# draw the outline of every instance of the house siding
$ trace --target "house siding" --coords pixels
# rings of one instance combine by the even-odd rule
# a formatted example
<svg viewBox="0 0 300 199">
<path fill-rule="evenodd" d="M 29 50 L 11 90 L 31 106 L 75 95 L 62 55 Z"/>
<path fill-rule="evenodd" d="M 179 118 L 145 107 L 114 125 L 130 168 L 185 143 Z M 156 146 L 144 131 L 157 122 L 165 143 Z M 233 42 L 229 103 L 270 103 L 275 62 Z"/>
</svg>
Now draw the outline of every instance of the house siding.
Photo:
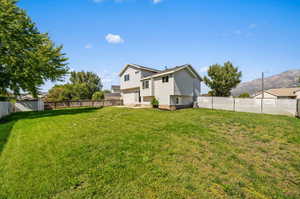
<svg viewBox="0 0 300 199">
<path fill-rule="evenodd" d="M 131 67 L 128 67 L 125 72 L 124 72 L 120 78 L 120 83 L 121 90 L 127 89 L 140 87 L 141 71 Z M 124 81 L 124 76 L 128 74 L 129 75 L 129 79 L 128 81 Z"/>
<path fill-rule="evenodd" d="M 272 95 L 266 92 L 264 92 L 264 98 L 267 99 L 277 99 L 277 96 Z M 256 99 L 261 99 L 262 98 L 262 94 L 260 94 L 254 97 Z"/>
<path fill-rule="evenodd" d="M 170 96 L 173 95 L 174 95 L 174 75 L 168 75 L 169 77 L 169 82 L 165 83 L 162 82 L 162 77 L 158 77 L 154 78 L 153 82 L 154 90 L 153 94 L 158 100 L 161 106 L 162 105 L 170 105 Z"/>
<path fill-rule="evenodd" d="M 187 70 L 186 68 L 185 70 L 183 70 L 179 71 L 174 74 L 174 95 L 185 96 L 193 96 L 194 94 L 194 80 L 195 78 L 191 76 Z"/>
</svg>

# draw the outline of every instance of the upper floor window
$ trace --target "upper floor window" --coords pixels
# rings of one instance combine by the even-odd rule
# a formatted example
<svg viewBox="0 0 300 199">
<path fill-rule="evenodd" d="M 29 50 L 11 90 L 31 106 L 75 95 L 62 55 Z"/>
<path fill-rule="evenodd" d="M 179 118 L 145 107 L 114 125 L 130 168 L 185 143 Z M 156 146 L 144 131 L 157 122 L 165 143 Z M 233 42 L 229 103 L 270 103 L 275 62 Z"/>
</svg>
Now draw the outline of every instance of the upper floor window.
<svg viewBox="0 0 300 199">
<path fill-rule="evenodd" d="M 129 74 L 126 74 L 124 77 L 124 81 L 129 81 L 130 77 L 129 79 Z"/>
<path fill-rule="evenodd" d="M 145 89 L 149 88 L 149 81 L 143 81 L 143 89 Z"/>
<path fill-rule="evenodd" d="M 162 82 L 164 83 L 168 83 L 169 81 L 169 76 L 164 76 L 166 77 L 162 77 Z"/>
</svg>

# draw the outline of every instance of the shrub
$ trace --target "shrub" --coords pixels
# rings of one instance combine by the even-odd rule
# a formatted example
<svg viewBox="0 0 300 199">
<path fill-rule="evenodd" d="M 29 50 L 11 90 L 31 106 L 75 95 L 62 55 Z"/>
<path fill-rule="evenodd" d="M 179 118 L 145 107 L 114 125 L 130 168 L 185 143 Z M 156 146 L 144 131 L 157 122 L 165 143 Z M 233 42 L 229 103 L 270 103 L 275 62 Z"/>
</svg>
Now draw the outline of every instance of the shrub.
<svg viewBox="0 0 300 199">
<path fill-rule="evenodd" d="M 240 94 L 239 97 L 240 98 L 250 98 L 250 94 L 245 92 L 245 93 Z"/>
<path fill-rule="evenodd" d="M 94 93 L 92 97 L 92 100 L 97 101 L 105 99 L 104 98 L 104 92 L 100 91 L 98 91 Z"/>
<path fill-rule="evenodd" d="M 151 102 L 151 103 L 153 107 L 154 108 L 158 108 L 159 106 L 159 101 L 154 97 Z"/>
</svg>

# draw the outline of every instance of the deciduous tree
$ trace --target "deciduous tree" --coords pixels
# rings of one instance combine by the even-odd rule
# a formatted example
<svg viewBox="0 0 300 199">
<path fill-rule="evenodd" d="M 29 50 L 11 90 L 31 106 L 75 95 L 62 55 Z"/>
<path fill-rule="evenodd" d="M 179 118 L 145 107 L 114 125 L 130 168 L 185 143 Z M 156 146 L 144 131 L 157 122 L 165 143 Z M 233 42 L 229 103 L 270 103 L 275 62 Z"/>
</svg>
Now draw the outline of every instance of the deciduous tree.
<svg viewBox="0 0 300 199">
<path fill-rule="evenodd" d="M 6 92 L 9 90 L 17 94 L 19 94 L 21 90 L 29 92 L 35 96 L 37 95 L 39 87 L 47 80 L 55 81 L 60 80 L 68 71 L 65 54 L 62 51 L 62 46 L 57 47 L 49 38 L 47 34 L 43 34 L 37 29 L 35 25 L 28 16 L 25 11 L 18 7 L 15 0 L 0 0 L 0 92 Z"/>
<path fill-rule="evenodd" d="M 92 72 L 88 72 L 80 71 L 82 72 L 77 72 L 73 71 L 75 72 L 71 72 L 70 82 L 74 85 L 81 85 L 86 87 L 87 89 L 87 99 L 92 99 L 93 94 L 98 91 L 101 91 L 103 86 L 101 80 L 101 78 L 96 74 Z"/>
</svg>

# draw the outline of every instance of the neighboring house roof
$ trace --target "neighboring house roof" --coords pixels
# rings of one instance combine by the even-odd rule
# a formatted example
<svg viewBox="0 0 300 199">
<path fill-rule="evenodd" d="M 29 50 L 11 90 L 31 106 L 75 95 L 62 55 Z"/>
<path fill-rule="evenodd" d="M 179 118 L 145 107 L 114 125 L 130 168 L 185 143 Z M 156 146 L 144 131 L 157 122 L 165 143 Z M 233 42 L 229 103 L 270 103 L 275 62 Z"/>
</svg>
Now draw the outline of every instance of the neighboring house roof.
<svg viewBox="0 0 300 199">
<path fill-rule="evenodd" d="M 157 73 L 158 72 L 160 72 L 160 70 L 155 69 L 139 65 L 135 64 L 127 64 L 122 70 L 119 75 L 120 76 L 125 72 L 128 67 L 132 67 L 137 69 L 149 71 Z"/>
<path fill-rule="evenodd" d="M 120 85 L 113 85 L 112 84 L 111 89 L 115 90 L 119 90 L 120 89 Z"/>
<path fill-rule="evenodd" d="M 162 71 L 150 76 L 148 76 L 142 79 L 143 80 L 149 79 L 153 77 L 157 77 L 165 75 L 174 73 L 181 70 L 185 69 L 189 70 L 192 75 L 197 78 L 201 81 L 202 81 L 202 78 L 200 76 L 194 69 L 191 65 L 185 64 L 187 65 L 178 66 L 168 69 Z"/>
<path fill-rule="evenodd" d="M 121 94 L 119 93 L 106 93 L 105 95 L 104 93 L 104 98 L 107 99 L 121 99 Z"/>
<path fill-rule="evenodd" d="M 265 91 L 266 93 L 279 97 L 294 97 L 296 96 L 295 93 L 300 90 L 300 88 L 279 88 L 275 89 L 270 89 Z M 263 92 L 259 91 L 261 92 L 259 92 L 254 96 L 257 96 L 261 94 Z"/>
</svg>

